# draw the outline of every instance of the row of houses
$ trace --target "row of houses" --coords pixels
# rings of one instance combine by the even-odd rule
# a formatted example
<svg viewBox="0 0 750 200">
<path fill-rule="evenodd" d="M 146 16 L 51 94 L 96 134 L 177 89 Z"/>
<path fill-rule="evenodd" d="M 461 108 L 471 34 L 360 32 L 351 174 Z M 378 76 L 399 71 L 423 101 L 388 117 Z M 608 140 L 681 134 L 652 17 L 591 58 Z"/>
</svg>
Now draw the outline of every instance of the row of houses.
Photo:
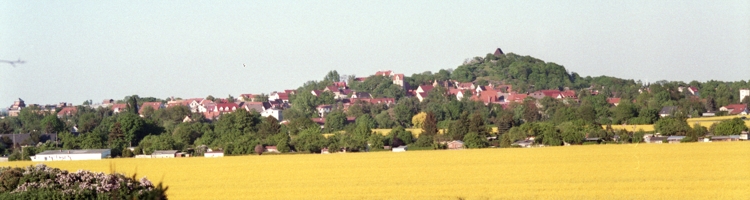
<svg viewBox="0 0 750 200">
<path fill-rule="evenodd" d="M 577 96 L 575 90 L 541 90 L 533 92 L 522 93 L 518 93 L 513 90 L 511 85 L 498 85 L 490 84 L 486 86 L 477 85 L 471 82 L 466 83 L 446 81 L 441 83 L 439 81 L 435 81 L 430 85 L 420 85 L 416 90 L 407 92 L 408 95 L 415 96 L 421 103 L 437 87 L 443 87 L 447 88 L 447 94 L 455 96 L 459 101 L 467 96 L 471 100 L 483 102 L 485 105 L 492 104 L 499 104 L 506 105 L 513 102 L 521 102 L 528 97 L 531 97 L 538 100 L 547 97 L 558 99 L 569 99 L 576 100 Z"/>
</svg>

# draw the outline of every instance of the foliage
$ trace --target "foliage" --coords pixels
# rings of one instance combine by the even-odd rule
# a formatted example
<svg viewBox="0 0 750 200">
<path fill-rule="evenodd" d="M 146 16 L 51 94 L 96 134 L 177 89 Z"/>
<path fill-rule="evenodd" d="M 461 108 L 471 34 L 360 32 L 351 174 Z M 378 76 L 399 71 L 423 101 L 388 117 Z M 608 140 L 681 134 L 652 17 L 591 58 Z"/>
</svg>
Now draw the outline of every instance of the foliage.
<svg viewBox="0 0 750 200">
<path fill-rule="evenodd" d="M 744 131 L 748 130 L 748 128 L 743 120 L 739 118 L 733 118 L 733 119 L 720 122 L 716 126 L 713 133 L 715 135 L 737 135 Z"/>
<path fill-rule="evenodd" d="M 688 131 L 690 131 L 690 128 L 686 121 L 672 117 L 667 117 L 661 119 L 655 123 L 654 127 L 656 131 L 663 135 L 671 136 L 672 135 L 678 135 L 682 136 L 687 135 Z"/>
<path fill-rule="evenodd" d="M 422 132 L 420 135 L 434 136 L 437 135 L 438 131 L 437 126 L 437 122 L 433 113 L 432 112 L 428 112 L 425 117 L 424 124 L 423 122 Z"/>
<path fill-rule="evenodd" d="M 489 144 L 486 138 L 475 132 L 470 132 L 464 136 L 463 141 L 467 148 L 484 148 L 488 146 L 489 146 Z"/>
<path fill-rule="evenodd" d="M 163 187 L 161 183 L 156 187 L 145 177 L 139 180 L 135 176 L 127 177 L 122 174 L 113 174 L 95 173 L 81 170 L 73 173 L 55 168 L 50 168 L 43 164 L 23 168 L 0 168 L 0 175 L 2 182 L 0 186 L 0 199 L 167 199 L 166 192 L 167 188 Z"/>
<path fill-rule="evenodd" d="M 417 128 L 422 128 L 423 123 L 424 124 L 427 113 L 423 112 L 420 112 L 412 117 L 412 127 Z"/>
<path fill-rule="evenodd" d="M 303 130 L 294 141 L 294 145 L 297 150 L 302 151 L 306 151 L 312 153 L 320 152 L 320 151 L 326 144 L 326 138 L 320 133 L 320 129 L 316 128 L 308 128 L 310 129 Z"/>
</svg>

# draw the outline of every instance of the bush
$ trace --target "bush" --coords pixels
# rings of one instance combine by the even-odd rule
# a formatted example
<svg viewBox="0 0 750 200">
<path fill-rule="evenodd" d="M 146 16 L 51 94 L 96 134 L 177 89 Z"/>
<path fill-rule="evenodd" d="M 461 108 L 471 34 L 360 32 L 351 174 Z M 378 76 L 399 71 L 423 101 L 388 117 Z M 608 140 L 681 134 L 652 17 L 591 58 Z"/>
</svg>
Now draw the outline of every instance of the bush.
<svg viewBox="0 0 750 200">
<path fill-rule="evenodd" d="M 420 135 L 414 145 L 420 147 L 432 147 L 433 143 L 434 143 L 433 138 L 431 135 Z"/>
<path fill-rule="evenodd" d="M 166 199 L 166 193 L 167 188 L 161 185 L 155 186 L 145 177 L 139 180 L 135 176 L 127 177 L 121 174 L 113 174 L 95 173 L 87 171 L 80 171 L 73 173 L 55 168 L 50 168 L 43 164 L 23 168 L 0 168 L 0 199 Z"/>
</svg>

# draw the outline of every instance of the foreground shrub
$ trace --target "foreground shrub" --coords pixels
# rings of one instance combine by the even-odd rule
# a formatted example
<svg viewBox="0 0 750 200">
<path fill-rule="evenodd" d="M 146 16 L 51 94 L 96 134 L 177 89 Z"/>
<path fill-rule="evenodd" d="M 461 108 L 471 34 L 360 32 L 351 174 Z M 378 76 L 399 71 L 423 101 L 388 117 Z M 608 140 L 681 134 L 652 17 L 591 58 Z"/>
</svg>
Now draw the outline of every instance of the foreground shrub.
<svg viewBox="0 0 750 200">
<path fill-rule="evenodd" d="M 166 199 L 166 188 L 161 185 L 155 186 L 145 177 L 138 180 L 135 176 L 127 177 L 122 174 L 112 173 L 114 174 L 95 173 L 81 170 L 73 173 L 55 168 L 50 168 L 43 164 L 23 168 L 12 168 L 8 167 L 0 168 L 0 177 L 2 180 L 0 186 L 0 199 Z"/>
</svg>

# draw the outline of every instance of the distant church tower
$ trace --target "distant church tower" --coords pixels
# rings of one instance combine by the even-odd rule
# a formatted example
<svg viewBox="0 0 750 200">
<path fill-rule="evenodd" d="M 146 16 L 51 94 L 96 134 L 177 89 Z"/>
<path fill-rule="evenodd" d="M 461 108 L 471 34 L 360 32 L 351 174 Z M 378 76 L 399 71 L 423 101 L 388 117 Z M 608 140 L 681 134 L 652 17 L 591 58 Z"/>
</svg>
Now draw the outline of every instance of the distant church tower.
<svg viewBox="0 0 750 200">
<path fill-rule="evenodd" d="M 498 47 L 494 53 L 494 56 L 499 56 L 504 55 L 503 51 L 499 48 Z"/>
</svg>

